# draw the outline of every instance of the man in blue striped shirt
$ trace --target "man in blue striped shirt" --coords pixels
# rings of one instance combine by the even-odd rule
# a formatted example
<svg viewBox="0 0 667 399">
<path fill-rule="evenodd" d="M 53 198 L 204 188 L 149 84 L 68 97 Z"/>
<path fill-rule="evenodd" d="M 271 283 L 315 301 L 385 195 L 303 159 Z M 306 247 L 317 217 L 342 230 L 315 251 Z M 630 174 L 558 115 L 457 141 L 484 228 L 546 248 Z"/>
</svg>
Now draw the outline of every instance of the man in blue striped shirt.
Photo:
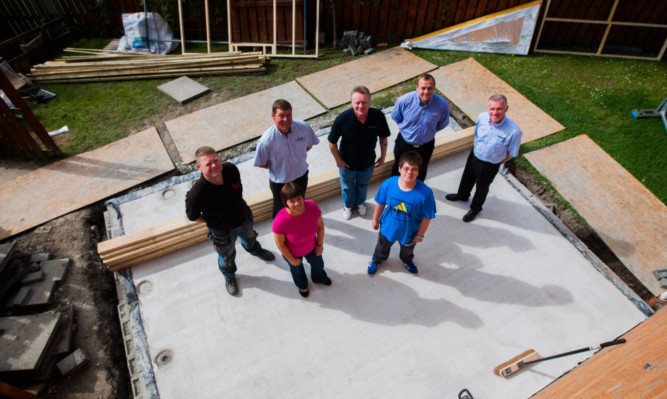
<svg viewBox="0 0 667 399">
<path fill-rule="evenodd" d="M 425 73 L 417 78 L 416 91 L 405 94 L 398 99 L 392 111 L 391 117 L 398 125 L 400 131 L 395 142 L 394 151 L 394 161 L 391 172 L 392 176 L 399 176 L 399 170 L 398 160 L 403 153 L 411 150 L 419 153 L 422 159 L 422 165 L 418 177 L 421 181 L 425 180 L 429 163 L 434 149 L 434 138 L 436 133 L 449 125 L 449 106 L 446 100 L 435 92 L 435 80 L 432 75 Z"/>
<path fill-rule="evenodd" d="M 470 210 L 461 218 L 465 222 L 471 222 L 481 210 L 487 196 L 489 188 L 499 169 L 500 165 L 508 161 L 512 158 L 518 156 L 522 133 L 519 127 L 505 115 L 508 109 L 507 99 L 504 95 L 496 94 L 489 99 L 487 111 L 480 114 L 476 124 L 474 136 L 474 145 L 467 160 L 457 193 L 446 194 L 446 199 L 452 201 L 467 201 L 470 196 L 472 189 L 476 184 L 476 189 L 471 203 Z"/>
</svg>

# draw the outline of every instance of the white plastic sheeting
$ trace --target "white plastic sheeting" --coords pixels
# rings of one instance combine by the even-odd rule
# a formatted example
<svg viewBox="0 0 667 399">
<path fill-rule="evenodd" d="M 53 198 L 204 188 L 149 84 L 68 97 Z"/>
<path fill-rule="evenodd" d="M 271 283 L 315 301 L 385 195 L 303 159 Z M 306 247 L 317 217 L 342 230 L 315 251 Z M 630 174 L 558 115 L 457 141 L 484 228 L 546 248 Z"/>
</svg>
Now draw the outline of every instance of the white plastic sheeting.
<svg viewBox="0 0 667 399">
<path fill-rule="evenodd" d="M 534 1 L 520 6 L 472 20 L 464 23 L 415 38 L 406 40 L 401 46 L 408 49 L 417 48 L 495 53 L 516 54 L 524 55 L 528 54 L 542 1 Z"/>
<path fill-rule="evenodd" d="M 158 13 L 152 12 L 149 13 L 140 12 L 136 13 L 123 13 L 122 18 L 125 35 L 120 39 L 117 51 L 145 52 L 149 52 L 162 55 L 167 54 L 174 50 L 178 45 L 178 41 L 172 41 L 173 37 L 173 33 L 168 24 Z"/>
</svg>

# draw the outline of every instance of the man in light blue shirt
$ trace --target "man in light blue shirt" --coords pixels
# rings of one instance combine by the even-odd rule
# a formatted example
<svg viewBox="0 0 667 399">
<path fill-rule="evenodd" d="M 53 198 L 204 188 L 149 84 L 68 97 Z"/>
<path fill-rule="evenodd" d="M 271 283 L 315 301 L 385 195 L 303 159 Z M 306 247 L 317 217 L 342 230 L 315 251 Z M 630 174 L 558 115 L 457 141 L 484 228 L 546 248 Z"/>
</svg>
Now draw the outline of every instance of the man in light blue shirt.
<svg viewBox="0 0 667 399">
<path fill-rule="evenodd" d="M 404 152 L 412 150 L 418 152 L 422 159 L 422 166 L 418 177 L 421 181 L 425 180 L 429 163 L 434 149 L 434 138 L 436 133 L 449 125 L 449 106 L 446 100 L 434 92 L 435 88 L 435 80 L 432 75 L 425 73 L 417 78 L 416 91 L 405 94 L 398 99 L 392 111 L 391 117 L 398 125 L 400 131 L 395 142 L 394 153 L 394 161 L 391 172 L 392 176 L 399 176 L 399 170 L 398 160 Z"/>
<path fill-rule="evenodd" d="M 476 125 L 474 137 L 474 145 L 467 160 L 457 193 L 446 194 L 446 199 L 452 201 L 467 201 L 475 184 L 476 190 L 469 211 L 462 217 L 464 222 L 471 222 L 481 210 L 487 196 L 489 188 L 497 173 L 501 164 L 506 162 L 512 158 L 518 156 L 522 133 L 519 127 L 505 115 L 508 109 L 507 99 L 504 95 L 496 94 L 489 99 L 487 110 L 479 115 Z"/>
<path fill-rule="evenodd" d="M 257 143 L 254 166 L 269 169 L 270 186 L 273 196 L 273 205 L 272 214 L 274 218 L 283 206 L 281 201 L 280 192 L 284 184 L 294 182 L 302 188 L 305 194 L 308 182 L 308 172 L 307 153 L 314 145 L 318 144 L 319 140 L 310 126 L 304 121 L 292 119 L 292 106 L 287 100 L 279 99 L 274 102 L 272 109 L 272 118 L 276 124 L 264 132 Z"/>
</svg>

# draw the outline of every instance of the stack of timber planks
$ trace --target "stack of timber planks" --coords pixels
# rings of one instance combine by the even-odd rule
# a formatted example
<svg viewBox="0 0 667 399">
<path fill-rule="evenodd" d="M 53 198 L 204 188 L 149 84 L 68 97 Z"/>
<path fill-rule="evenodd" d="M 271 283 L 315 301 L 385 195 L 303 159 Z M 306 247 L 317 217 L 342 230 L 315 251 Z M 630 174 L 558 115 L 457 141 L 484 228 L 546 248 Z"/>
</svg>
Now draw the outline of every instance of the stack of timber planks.
<svg viewBox="0 0 667 399">
<path fill-rule="evenodd" d="M 184 217 L 163 224 L 98 243 L 98 252 L 104 264 L 112 271 L 117 271 L 140 264 L 167 254 L 207 240 L 207 231 L 205 223 L 192 222 Z M 452 154 L 472 148 L 474 136 L 474 127 L 465 129 L 436 138 L 432 160 L 440 159 Z M 340 193 L 340 183 L 338 169 L 315 176 L 310 179 L 307 194 L 308 199 L 319 201 Z M 255 223 L 269 219 L 272 211 L 272 196 L 270 190 L 245 198 L 253 213 Z M 394 160 L 393 153 L 388 153 L 383 166 L 376 168 L 371 181 L 383 180 L 390 176 L 391 168 Z"/>
<path fill-rule="evenodd" d="M 164 55 L 157 55 L 149 53 L 125 52 L 106 50 L 68 48 L 64 50 L 84 55 L 67 56 L 60 59 L 33 66 L 28 76 L 35 82 L 46 83 L 67 83 L 146 79 L 157 78 L 170 78 L 184 76 L 194 76 L 264 72 L 270 59 L 260 52 L 229 52 L 202 54 Z"/>
</svg>

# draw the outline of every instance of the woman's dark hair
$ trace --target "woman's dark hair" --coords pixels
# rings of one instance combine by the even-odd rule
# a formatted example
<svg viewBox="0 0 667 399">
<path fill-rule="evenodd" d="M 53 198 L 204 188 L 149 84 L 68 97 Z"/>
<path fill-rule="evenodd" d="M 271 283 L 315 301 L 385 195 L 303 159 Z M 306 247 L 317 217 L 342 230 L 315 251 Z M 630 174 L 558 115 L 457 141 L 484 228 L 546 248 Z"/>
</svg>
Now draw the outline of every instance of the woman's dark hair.
<svg viewBox="0 0 667 399">
<path fill-rule="evenodd" d="M 285 184 L 282 188 L 280 193 L 283 206 L 287 207 L 287 202 L 288 200 L 296 198 L 300 196 L 303 197 L 304 193 L 303 189 L 297 184 L 293 182 Z"/>
</svg>

